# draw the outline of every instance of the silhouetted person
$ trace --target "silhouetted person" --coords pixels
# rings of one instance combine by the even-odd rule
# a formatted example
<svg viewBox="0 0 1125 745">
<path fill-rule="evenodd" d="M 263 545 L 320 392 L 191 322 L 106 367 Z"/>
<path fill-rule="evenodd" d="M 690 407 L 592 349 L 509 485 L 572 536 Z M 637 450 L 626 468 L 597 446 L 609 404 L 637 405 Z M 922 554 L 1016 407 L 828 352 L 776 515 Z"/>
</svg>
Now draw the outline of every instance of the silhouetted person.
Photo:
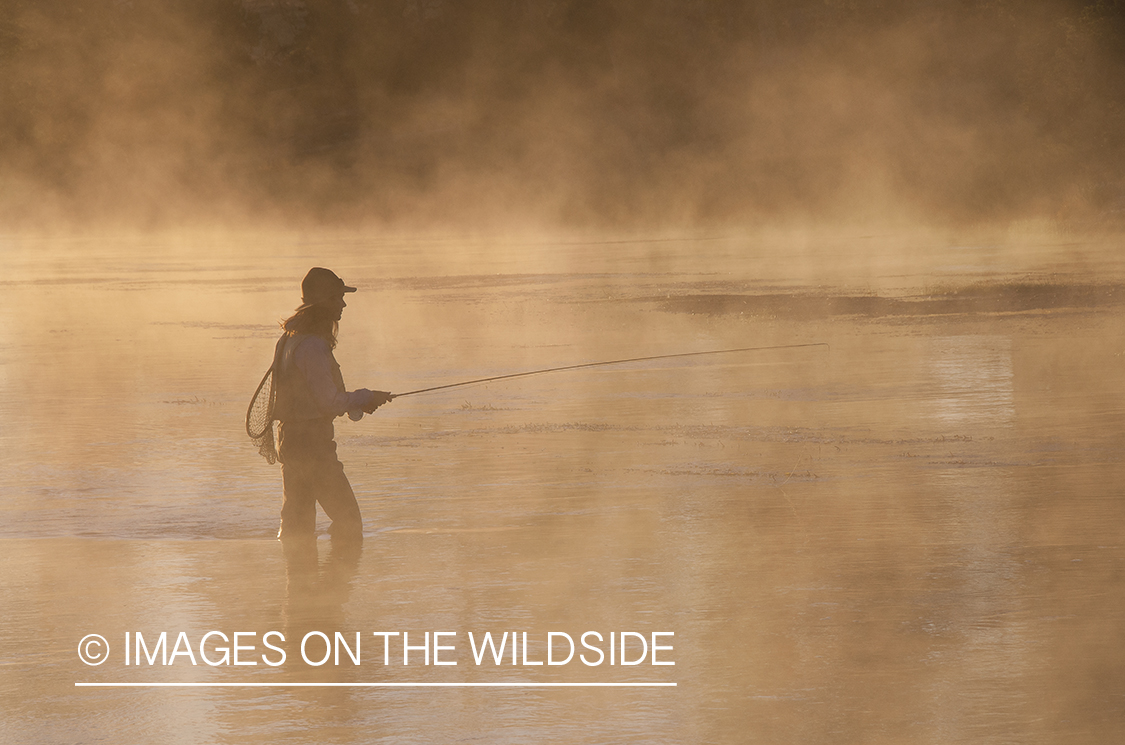
<svg viewBox="0 0 1125 745">
<path fill-rule="evenodd" d="M 329 270 L 317 267 L 310 270 L 302 282 L 302 303 L 293 315 L 281 324 L 286 333 L 275 370 L 275 396 L 274 413 L 278 422 L 278 455 L 282 465 L 284 496 L 278 537 L 283 540 L 307 541 L 315 537 L 316 507 L 318 501 L 332 522 L 328 530 L 333 539 L 362 540 L 362 520 L 353 490 L 336 455 L 333 420 L 349 411 L 355 418 L 361 412 L 370 413 L 391 399 L 389 393 L 364 389 L 347 392 L 340 369 L 333 356 L 340 317 L 345 306 L 344 293 L 356 292 Z"/>
</svg>

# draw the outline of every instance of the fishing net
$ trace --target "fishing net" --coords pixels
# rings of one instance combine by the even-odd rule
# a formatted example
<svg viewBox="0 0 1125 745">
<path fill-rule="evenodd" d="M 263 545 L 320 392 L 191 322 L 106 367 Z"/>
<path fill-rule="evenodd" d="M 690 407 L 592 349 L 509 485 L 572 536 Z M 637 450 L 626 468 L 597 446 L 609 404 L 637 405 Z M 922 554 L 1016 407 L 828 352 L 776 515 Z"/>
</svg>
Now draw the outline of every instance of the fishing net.
<svg viewBox="0 0 1125 745">
<path fill-rule="evenodd" d="M 280 356 L 286 336 L 283 336 L 279 341 L 275 350 L 274 361 L 263 377 L 252 398 L 246 414 L 246 431 L 261 455 L 272 465 L 278 461 L 274 431 L 274 407 L 276 395 L 274 376 L 280 362 Z"/>
</svg>

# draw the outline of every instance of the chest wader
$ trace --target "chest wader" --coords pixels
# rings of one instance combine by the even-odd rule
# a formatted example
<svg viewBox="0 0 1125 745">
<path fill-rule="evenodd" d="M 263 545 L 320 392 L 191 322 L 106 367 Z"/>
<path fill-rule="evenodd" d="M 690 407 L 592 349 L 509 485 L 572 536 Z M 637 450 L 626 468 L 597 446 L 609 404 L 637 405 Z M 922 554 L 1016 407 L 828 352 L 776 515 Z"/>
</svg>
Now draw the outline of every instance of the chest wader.
<svg viewBox="0 0 1125 745">
<path fill-rule="evenodd" d="M 334 441 L 334 417 L 321 415 L 303 374 L 293 361 L 294 353 L 308 335 L 295 335 L 286 342 L 277 373 L 276 409 L 278 421 L 278 456 L 282 465 L 283 485 L 283 500 L 278 538 L 283 539 L 306 539 L 315 536 L 317 502 L 331 521 L 328 532 L 334 538 L 362 541 L 362 520 L 356 498 L 337 455 L 337 447 Z M 345 390 L 339 367 L 332 357 L 333 377 L 339 391 Z"/>
</svg>

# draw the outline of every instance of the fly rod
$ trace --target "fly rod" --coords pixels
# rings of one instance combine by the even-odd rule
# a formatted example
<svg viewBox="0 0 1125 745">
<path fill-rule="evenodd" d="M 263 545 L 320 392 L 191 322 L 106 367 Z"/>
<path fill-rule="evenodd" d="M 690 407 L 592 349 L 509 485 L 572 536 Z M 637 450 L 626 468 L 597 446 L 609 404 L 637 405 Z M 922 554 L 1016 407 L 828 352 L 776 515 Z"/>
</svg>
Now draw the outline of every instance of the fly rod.
<svg viewBox="0 0 1125 745">
<path fill-rule="evenodd" d="M 822 346 L 828 347 L 827 342 L 737 348 L 639 357 L 562 366 L 515 373 L 477 379 L 420 389 L 398 394 L 391 394 L 390 399 L 441 390 L 500 380 L 517 378 L 555 372 L 636 362 L 709 355 Z"/>
</svg>

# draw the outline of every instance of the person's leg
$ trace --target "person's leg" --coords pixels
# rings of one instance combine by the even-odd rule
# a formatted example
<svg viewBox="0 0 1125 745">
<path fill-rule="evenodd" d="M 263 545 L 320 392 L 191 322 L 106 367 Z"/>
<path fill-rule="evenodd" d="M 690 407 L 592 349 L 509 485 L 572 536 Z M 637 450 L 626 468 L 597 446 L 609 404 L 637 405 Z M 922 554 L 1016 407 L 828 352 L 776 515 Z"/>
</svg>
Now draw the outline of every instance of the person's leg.
<svg viewBox="0 0 1125 745">
<path fill-rule="evenodd" d="M 278 538 L 284 540 L 290 538 L 304 540 L 315 536 L 316 510 L 317 493 L 319 488 L 319 460 L 316 456 L 316 440 L 314 432 L 310 432 L 306 422 L 295 422 L 279 424 L 279 453 L 282 464 L 283 486 L 283 501 Z"/>
<path fill-rule="evenodd" d="M 335 443 L 331 442 L 331 460 L 325 458 L 322 464 L 321 473 L 322 481 L 317 493 L 317 499 L 326 514 L 332 521 L 328 531 L 334 539 L 362 540 L 363 534 L 362 519 L 356 498 L 342 466 L 335 453 Z"/>
<path fill-rule="evenodd" d="M 334 441 L 334 429 L 331 419 L 310 422 L 305 450 L 311 459 L 315 459 L 315 478 L 311 492 L 331 521 L 328 532 L 334 538 L 362 540 L 363 531 L 361 514 L 353 491 L 337 456 L 337 447 Z"/>
</svg>

